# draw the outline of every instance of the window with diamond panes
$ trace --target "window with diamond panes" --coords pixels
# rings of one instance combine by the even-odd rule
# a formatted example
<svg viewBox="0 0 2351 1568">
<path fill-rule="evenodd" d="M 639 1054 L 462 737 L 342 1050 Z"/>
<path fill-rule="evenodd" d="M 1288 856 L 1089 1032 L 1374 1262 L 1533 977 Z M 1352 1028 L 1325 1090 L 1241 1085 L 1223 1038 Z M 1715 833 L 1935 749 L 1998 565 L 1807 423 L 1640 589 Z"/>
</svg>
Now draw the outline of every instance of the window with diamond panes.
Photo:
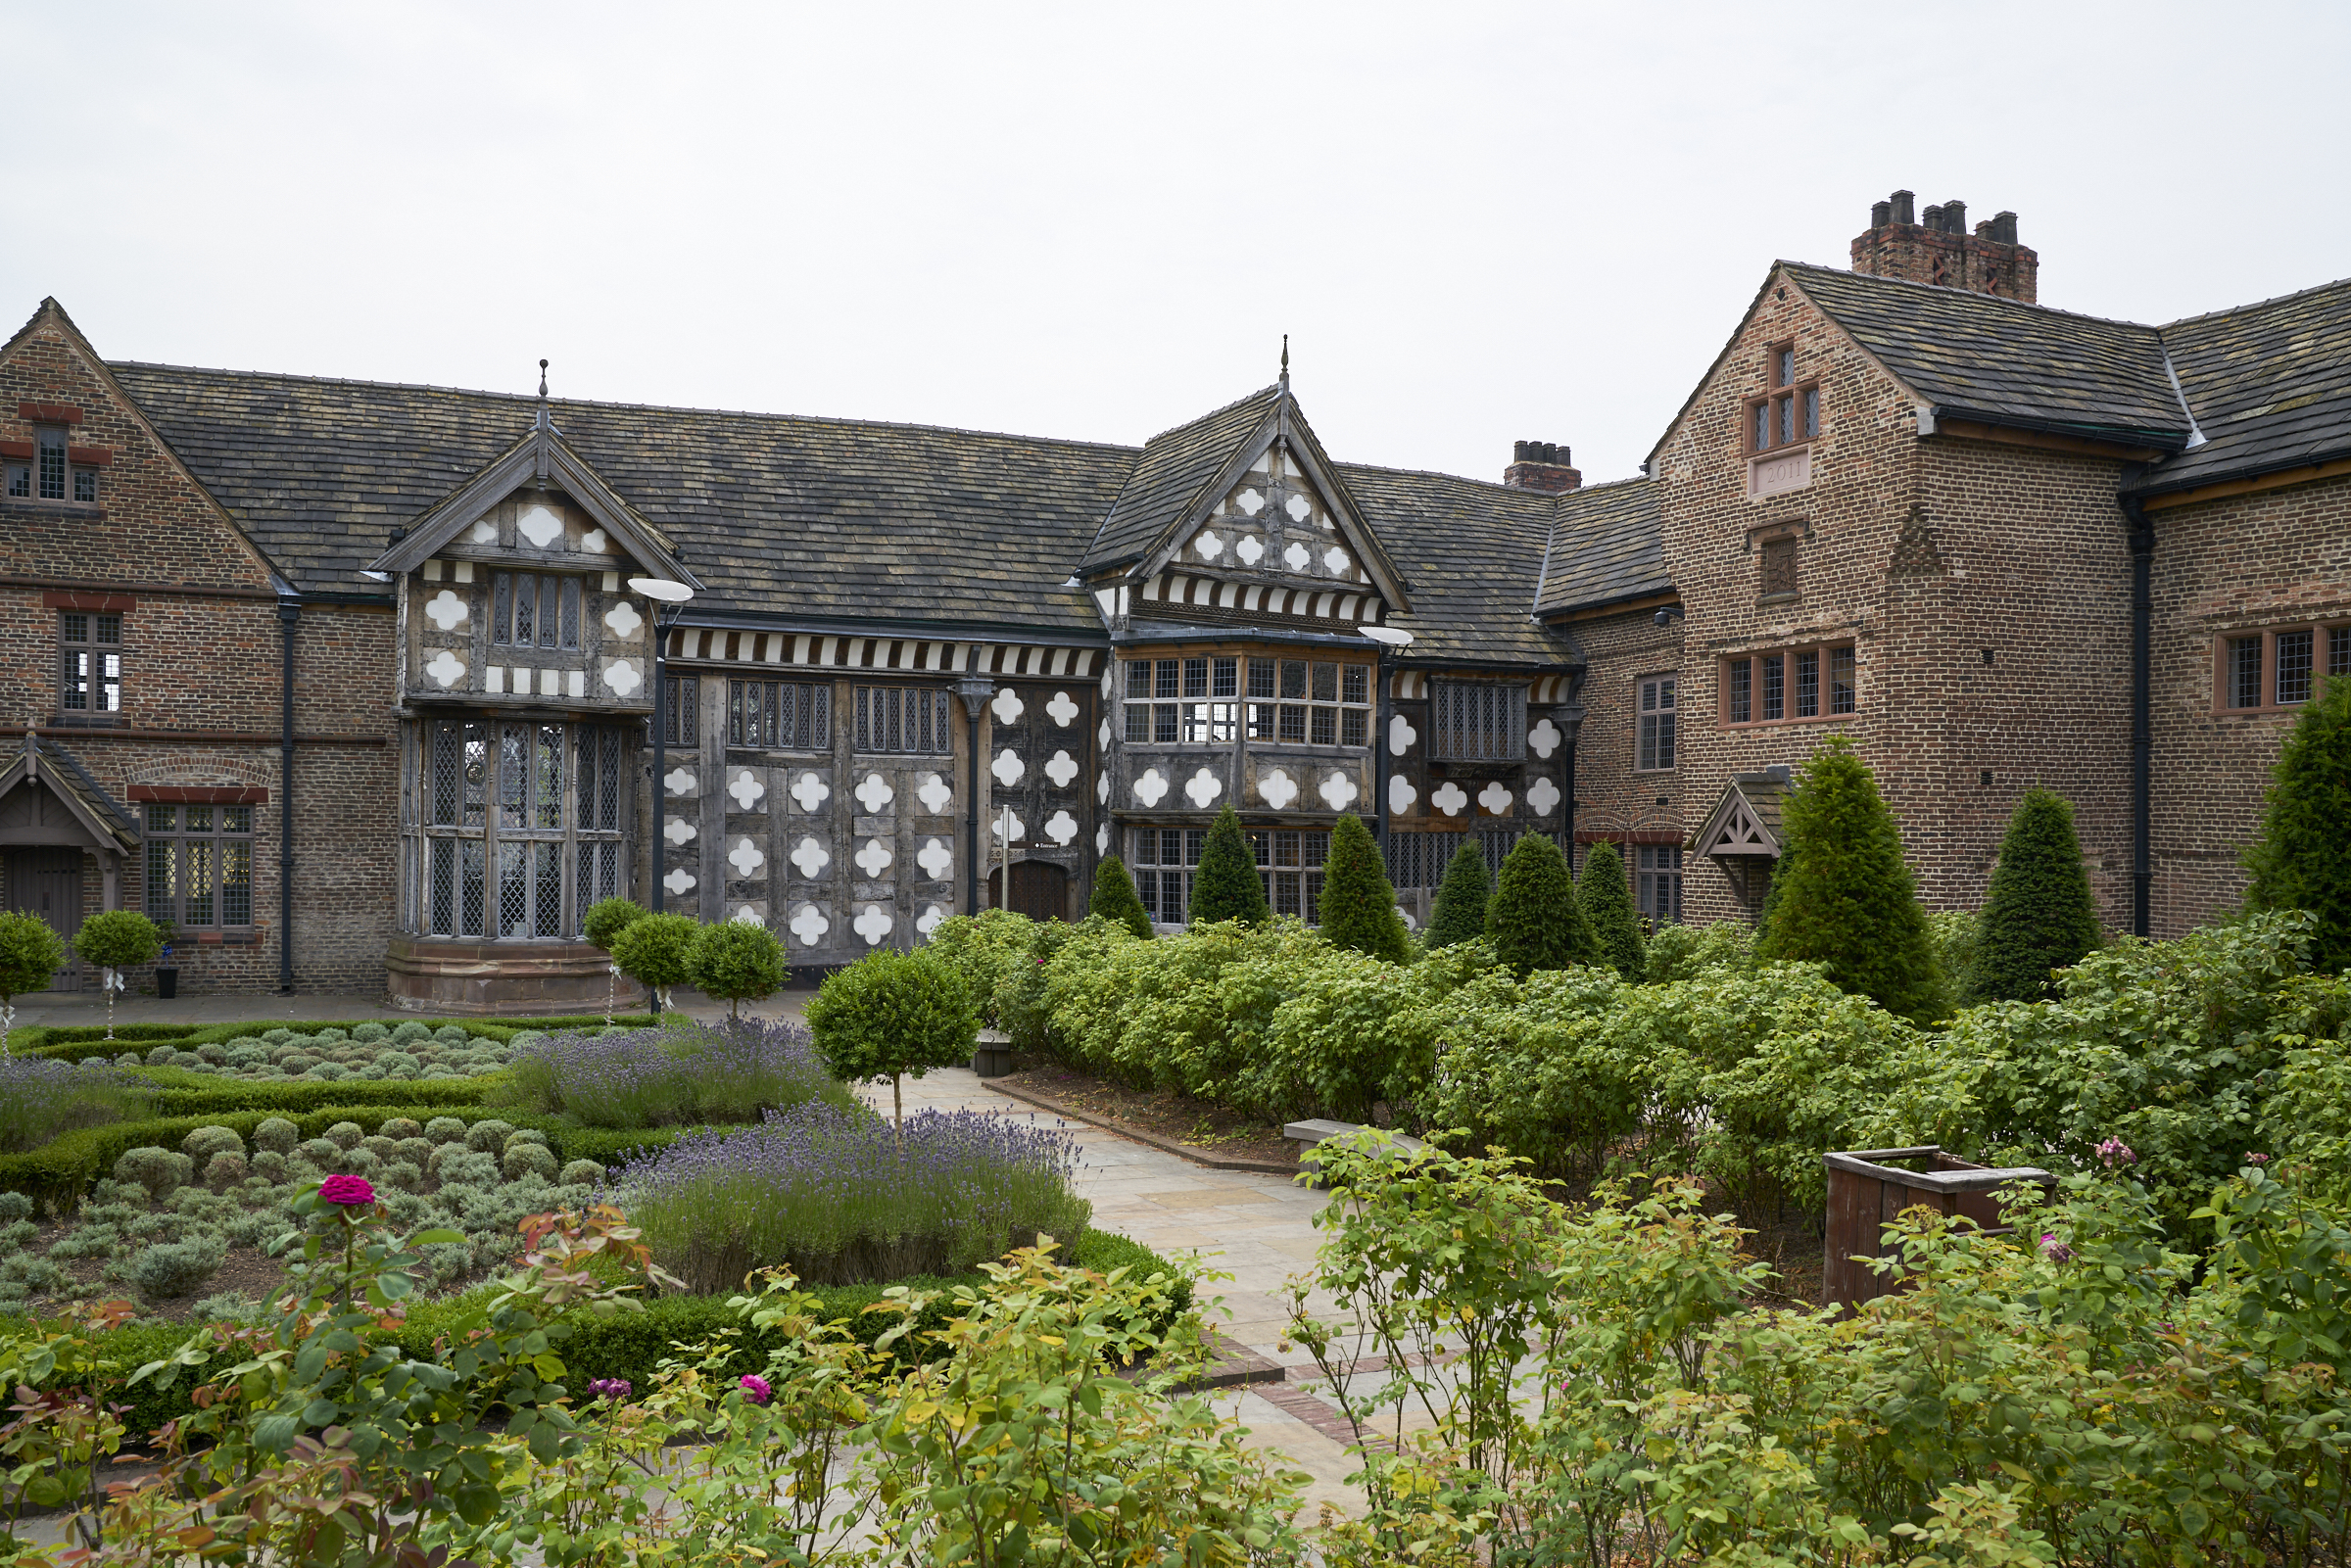
<svg viewBox="0 0 2351 1568">
<path fill-rule="evenodd" d="M 1431 728 L 1429 755 L 1451 759 L 1514 761 L 1524 758 L 1524 687 L 1489 684 L 1438 683 L 1431 689 Z"/>
<path fill-rule="evenodd" d="M 60 619 L 60 716 L 63 723 L 104 725 L 119 722 L 121 704 L 122 653 L 122 616 L 110 613 L 64 612 Z"/>
<path fill-rule="evenodd" d="M 575 935 L 589 905 L 626 892 L 623 820 L 628 797 L 628 736 L 623 729 L 601 726 L 448 721 L 427 725 L 417 753 L 419 812 L 406 874 L 422 884 L 412 903 L 423 935 L 502 940 L 561 939 Z"/>
<path fill-rule="evenodd" d="M 583 583 L 576 577 L 499 571 L 493 578 L 491 636 L 494 644 L 552 649 L 579 649 Z"/>
<path fill-rule="evenodd" d="M 952 751 L 948 692 L 940 689 L 861 686 L 854 689 L 854 748 L 860 752 L 918 754 L 944 754 Z"/>
<path fill-rule="evenodd" d="M 766 681 L 738 680 L 729 682 L 728 741 L 730 745 L 778 749 L 830 749 L 830 685 Z"/>
<path fill-rule="evenodd" d="M 240 804 L 148 804 L 144 809 L 145 909 L 150 919 L 187 928 L 238 928 L 253 925 L 253 806 Z"/>
<path fill-rule="evenodd" d="M 696 677 L 664 677 L 666 687 L 664 723 L 667 745 L 691 747 L 698 743 L 699 678 Z"/>
</svg>

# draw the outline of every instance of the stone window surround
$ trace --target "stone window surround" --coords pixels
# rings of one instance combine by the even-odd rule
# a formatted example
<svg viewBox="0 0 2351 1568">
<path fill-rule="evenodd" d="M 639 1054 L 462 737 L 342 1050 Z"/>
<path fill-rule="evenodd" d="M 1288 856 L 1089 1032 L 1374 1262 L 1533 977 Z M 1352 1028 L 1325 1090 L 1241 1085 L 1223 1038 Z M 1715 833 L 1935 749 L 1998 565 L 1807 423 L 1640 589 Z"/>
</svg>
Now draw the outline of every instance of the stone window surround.
<svg viewBox="0 0 2351 1568">
<path fill-rule="evenodd" d="M 2214 635 L 2212 649 L 2211 714 L 2219 718 L 2254 719 L 2297 715 L 2307 704 L 2303 700 L 2281 703 L 2277 700 L 2278 641 L 2279 636 L 2308 631 L 2312 636 L 2312 700 L 2316 699 L 2326 681 L 2334 673 L 2329 645 L 2337 634 L 2351 644 L 2351 621 L 2340 616 L 2224 630 Z M 2232 704 L 2233 649 L 2238 641 L 2258 638 L 2261 644 L 2260 702 L 2248 705 Z"/>
<path fill-rule="evenodd" d="M 1843 724 L 1858 718 L 1858 658 L 1856 641 L 1850 635 L 1750 649 L 1722 654 L 1718 662 L 1718 724 L 1725 730 L 1743 731 L 1795 725 Z M 1750 712 L 1759 716 L 1763 702 L 1761 660 L 1776 656 L 1790 661 L 1782 667 L 1788 672 L 1782 716 L 1771 720 L 1757 716 L 1736 721 L 1731 717 L 1732 666 L 1748 660 L 1754 663 Z M 1795 657 L 1808 651 L 1820 655 L 1821 663 L 1820 711 L 1810 715 L 1796 715 L 1793 671 Z M 1834 655 L 1841 650 L 1853 654 L 1854 711 L 1831 712 Z"/>
<path fill-rule="evenodd" d="M 1743 457 L 1779 456 L 1806 447 L 1819 438 L 1819 394 L 1821 383 L 1818 376 L 1780 378 L 1781 355 L 1795 355 L 1796 342 L 1792 338 L 1771 344 L 1765 353 L 1766 390 L 1741 400 L 1741 450 Z M 1786 440 L 1776 439 L 1783 423 L 1778 408 L 1785 402 L 1801 411 L 1796 418 L 1794 436 Z M 1757 408 L 1771 408 L 1768 432 L 1774 439 L 1759 445 L 1755 440 Z"/>
</svg>

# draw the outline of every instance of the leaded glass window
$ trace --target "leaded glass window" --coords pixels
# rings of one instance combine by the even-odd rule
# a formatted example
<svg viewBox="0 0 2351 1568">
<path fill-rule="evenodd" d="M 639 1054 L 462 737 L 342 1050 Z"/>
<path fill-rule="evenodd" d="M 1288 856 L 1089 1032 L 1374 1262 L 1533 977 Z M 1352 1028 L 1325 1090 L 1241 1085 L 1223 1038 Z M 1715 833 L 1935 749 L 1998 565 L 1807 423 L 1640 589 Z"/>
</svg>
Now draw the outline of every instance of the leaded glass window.
<svg viewBox="0 0 2351 1568">
<path fill-rule="evenodd" d="M 253 922 L 253 853 L 254 808 L 249 804 L 214 803 L 148 803 L 144 809 L 144 904 L 149 918 L 190 928 L 249 927 Z"/>
<path fill-rule="evenodd" d="M 1492 684 L 1441 683 L 1432 688 L 1430 752 L 1432 756 L 1469 760 L 1520 761 L 1524 753 L 1524 687 Z"/>
<path fill-rule="evenodd" d="M 483 940 L 561 939 L 574 935 L 589 905 L 626 892 L 625 818 L 629 805 L 630 731 L 611 726 L 452 720 L 428 723 L 413 753 L 420 811 L 408 842 L 403 874 L 409 883 L 402 904 L 418 934 Z"/>
</svg>

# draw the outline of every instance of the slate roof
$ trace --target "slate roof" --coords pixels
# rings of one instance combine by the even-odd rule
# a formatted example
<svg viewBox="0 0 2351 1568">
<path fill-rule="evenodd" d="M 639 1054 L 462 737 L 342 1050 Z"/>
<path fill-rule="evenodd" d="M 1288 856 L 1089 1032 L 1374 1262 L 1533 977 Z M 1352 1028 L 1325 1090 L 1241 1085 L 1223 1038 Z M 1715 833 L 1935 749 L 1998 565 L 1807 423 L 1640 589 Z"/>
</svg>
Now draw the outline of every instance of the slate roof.
<svg viewBox="0 0 2351 1568">
<path fill-rule="evenodd" d="M 2188 488 L 2232 475 L 2248 476 L 2351 455 L 2351 279 L 2245 307 L 2170 323 L 2160 333 L 2205 442 L 2160 463 L 2136 489 L 2143 493 Z"/>
<path fill-rule="evenodd" d="M 1639 478 L 1580 489 L 1559 496 L 1546 564 L 1534 606 L 1536 614 L 1625 601 L 1669 591 L 1672 585 L 1663 560 L 1657 486 L 1654 480 Z"/>
<path fill-rule="evenodd" d="M 1276 384 L 1149 439 L 1077 568 L 1081 576 L 1127 564 L 1147 555 L 1196 507 L 1246 438 L 1263 425 L 1281 400 L 1282 388 Z"/>
<path fill-rule="evenodd" d="M 1815 304 L 1921 396 L 1937 404 L 1943 416 L 2178 451 L 2189 439 L 2188 421 L 2165 368 L 2161 336 L 2155 327 L 2082 315 L 1967 291 L 1785 261 L 1782 266 Z"/>
<path fill-rule="evenodd" d="M 43 739 L 27 732 L 18 750 L 0 770 L 0 796 L 10 792 L 25 779 L 29 764 L 35 764 L 42 784 L 72 800 L 122 851 L 134 850 L 144 838 L 139 815 L 116 799 L 70 751 L 53 739 Z"/>
<path fill-rule="evenodd" d="M 1409 661 L 1503 658 L 1563 664 L 1574 660 L 1571 645 L 1533 623 L 1530 613 L 1552 526 L 1555 499 L 1547 494 L 1448 475 L 1340 463 L 1336 469 L 1369 523 L 1410 575 L 1413 611 L 1390 616 L 1391 623 L 1415 633 L 1415 642 L 1400 655 Z"/>
</svg>

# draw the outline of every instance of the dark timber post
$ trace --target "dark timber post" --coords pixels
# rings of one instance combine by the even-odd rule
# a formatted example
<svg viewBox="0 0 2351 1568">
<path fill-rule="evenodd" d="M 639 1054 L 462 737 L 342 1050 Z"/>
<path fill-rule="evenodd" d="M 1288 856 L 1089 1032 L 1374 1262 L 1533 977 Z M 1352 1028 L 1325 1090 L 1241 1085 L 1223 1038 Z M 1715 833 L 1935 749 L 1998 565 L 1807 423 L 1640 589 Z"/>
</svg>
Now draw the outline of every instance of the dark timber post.
<svg viewBox="0 0 2351 1568">
<path fill-rule="evenodd" d="M 965 913 L 976 916 L 980 910 L 980 870 L 984 854 L 980 831 L 981 768 L 980 723 L 983 710 L 993 689 L 993 683 L 983 671 L 971 670 L 956 680 L 954 689 L 966 708 L 968 751 L 966 890 Z M 973 657 L 983 656 L 984 649 L 974 648 Z M 1002 889 L 1008 906 L 1009 885 Z"/>
<path fill-rule="evenodd" d="M 2133 934 L 2144 938 L 2151 936 L 2151 684 L 2152 558 L 2155 543 L 2154 531 L 2139 501 L 2126 495 L 2119 500 L 2130 525 L 2129 542 L 2132 563 L 2132 684 Z"/>
<path fill-rule="evenodd" d="M 280 993 L 291 994 L 295 989 L 292 944 L 293 930 L 295 851 L 294 784 L 296 735 L 294 687 L 299 600 L 291 597 L 280 597 L 276 613 L 281 627 L 282 663 L 281 758 L 279 816 L 281 825 L 280 880 Z"/>
</svg>

